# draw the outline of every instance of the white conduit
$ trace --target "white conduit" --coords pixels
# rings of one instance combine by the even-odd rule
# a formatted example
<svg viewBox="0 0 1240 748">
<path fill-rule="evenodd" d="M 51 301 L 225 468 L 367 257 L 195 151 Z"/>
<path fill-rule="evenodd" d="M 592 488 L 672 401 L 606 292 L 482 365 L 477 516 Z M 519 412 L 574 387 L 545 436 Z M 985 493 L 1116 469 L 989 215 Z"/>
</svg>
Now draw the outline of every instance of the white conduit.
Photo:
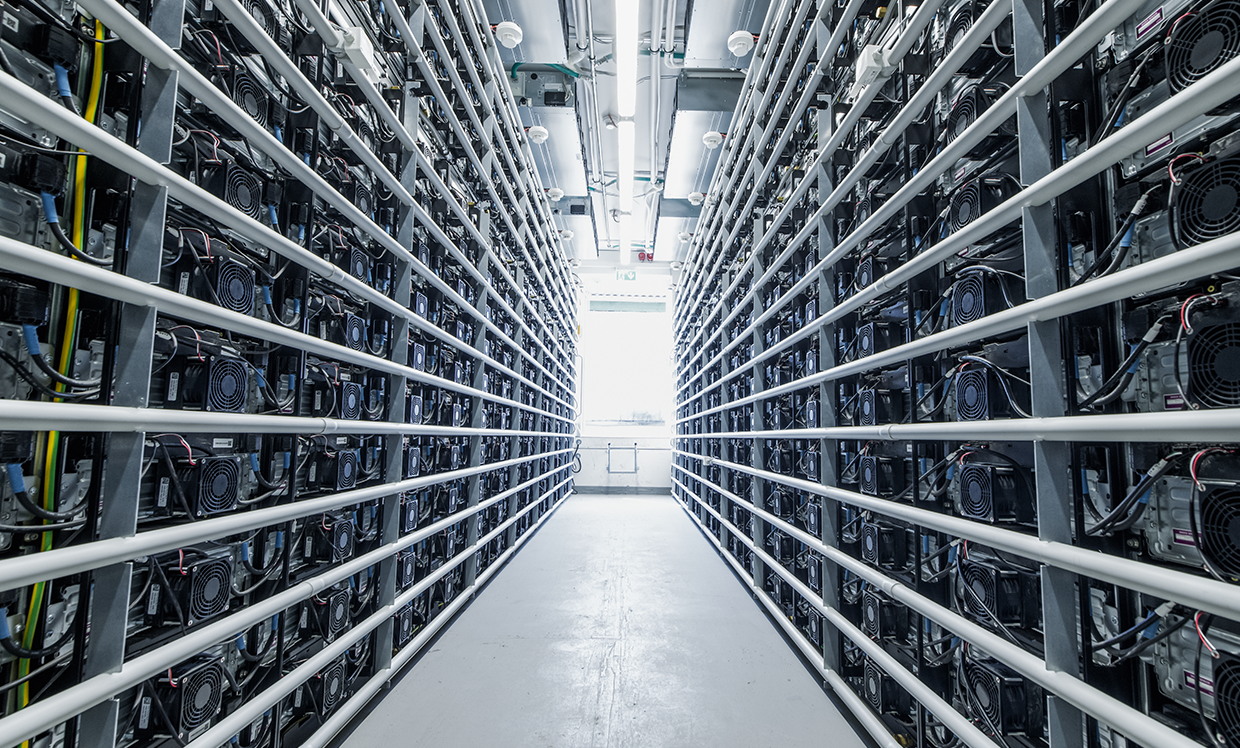
<svg viewBox="0 0 1240 748">
<path fill-rule="evenodd" d="M 988 42 L 991 34 L 1011 14 L 1011 6 L 1004 2 L 993 2 L 982 14 L 959 43 L 953 45 L 952 51 L 934 71 L 829 196 L 825 204 L 833 207 L 844 199 L 846 194 L 894 143 L 903 132 L 934 99 L 976 49 Z M 741 298 L 718 326 L 723 329 L 742 312 L 747 303 L 757 295 L 763 285 L 776 275 L 800 245 L 817 227 L 817 220 L 807 220 L 805 226 L 778 256 L 772 264 Z M 723 298 L 728 298 L 742 282 L 755 257 L 769 242 L 800 198 L 815 180 L 806 178 L 777 215 L 771 227 L 755 244 L 753 255 L 747 260 L 723 294 Z M 676 391 L 678 395 L 704 375 L 704 371 L 719 361 L 732 349 L 744 342 L 744 336 L 738 336 L 736 340 L 727 343 L 713 359 Z M 705 353 L 703 346 L 686 365 L 690 365 Z M 815 165 L 824 165 L 820 157 Z M 693 342 L 702 337 L 700 331 Z M 791 339 L 780 344 L 791 344 Z"/>
<path fill-rule="evenodd" d="M 795 628 L 782 612 L 766 595 L 756 594 L 755 598 L 763 604 L 773 619 L 780 624 L 785 633 L 817 671 L 881 748 L 903 748 L 894 738 L 887 727 L 866 702 L 859 697 L 837 672 L 824 666 L 822 652 L 813 650 L 801 632 Z M 708 541 L 714 546 L 721 557 L 730 564 L 742 581 L 749 579 L 749 572 L 725 549 L 723 545 L 688 508 L 684 503 L 678 501 L 681 507 L 698 526 Z M 699 505 L 721 522 L 726 522 L 719 514 L 705 504 Z M 752 539 L 738 533 L 737 538 L 753 551 Z"/>
<path fill-rule="evenodd" d="M 351 363 L 470 396 L 543 415 L 564 422 L 572 421 L 514 400 L 507 399 L 363 352 L 358 351 L 147 283 L 4 237 L 0 237 L 0 267 L 31 277 L 74 288 L 135 306 L 155 308 L 161 312 L 230 330 L 266 341 L 280 343 L 346 363 Z M 495 367 L 491 359 L 482 356 L 487 366 Z"/>
<path fill-rule="evenodd" d="M 1097 580 L 1111 583 L 1232 619 L 1240 619 L 1240 596 L 1233 585 L 1057 542 L 1040 540 L 1036 537 L 927 510 L 716 459 L 710 459 L 708 464 L 714 464 L 821 496 L 907 522 L 986 545 Z M 674 449 L 676 454 L 697 459 L 701 457 Z"/>
<path fill-rule="evenodd" d="M 781 531 L 795 538 L 816 552 L 873 584 L 889 596 L 981 648 L 988 654 L 1011 667 L 1040 686 L 1057 694 L 1071 704 L 1131 737 L 1169 748 L 1200 748 L 1200 744 L 1145 714 L 1107 695 L 1067 672 L 1048 670 L 1042 659 L 955 612 L 928 599 L 877 570 L 799 529 L 761 508 L 744 501 L 710 481 L 699 479 L 705 485 L 721 493 Z M 686 489 L 688 493 L 701 503 L 701 498 Z M 738 529 L 726 520 L 722 520 L 738 533 Z M 677 466 L 686 476 L 692 474 Z"/>
<path fill-rule="evenodd" d="M 187 748 L 214 748 L 229 742 L 232 737 L 259 718 L 270 708 L 335 659 L 343 655 L 358 641 L 368 635 L 410 602 L 470 557 L 472 549 L 481 548 L 520 519 L 527 512 L 570 482 L 571 477 L 544 494 L 521 513 L 509 518 L 487 535 L 404 592 L 399 593 L 393 602 L 380 608 L 363 621 L 353 623 L 349 631 L 291 671 L 286 673 L 271 686 L 254 696 L 189 743 Z M 458 597 L 469 598 L 477 587 L 477 583 L 459 591 Z"/>
<path fill-rule="evenodd" d="M 247 628 L 283 612 L 288 608 L 341 582 L 426 537 L 461 521 L 462 517 L 454 516 L 332 568 L 261 601 L 253 603 L 222 619 L 191 630 L 162 647 L 129 660 L 117 671 L 96 676 L 0 719 L 0 748 L 10 748 L 140 683 L 166 669 L 169 665 L 190 658 L 219 643 L 230 640 Z M 458 563 L 469 557 L 470 546 L 454 560 Z M 520 513 L 525 514 L 539 505 L 533 502 Z"/>
<path fill-rule="evenodd" d="M 10 559 L 0 566 L 0 591 L 15 589 L 35 583 L 100 568 L 230 535 L 240 534 L 396 494 L 418 490 L 442 483 L 504 469 L 539 458 L 570 454 L 572 449 L 564 449 L 490 464 L 412 478 L 403 481 L 347 491 L 281 505 L 205 519 L 198 522 L 172 526 L 121 537 L 114 537 Z M 462 516 L 469 516 L 533 485 L 546 476 L 537 476 L 462 511 Z M 556 475 L 570 466 L 564 465 L 549 474 Z"/>
</svg>

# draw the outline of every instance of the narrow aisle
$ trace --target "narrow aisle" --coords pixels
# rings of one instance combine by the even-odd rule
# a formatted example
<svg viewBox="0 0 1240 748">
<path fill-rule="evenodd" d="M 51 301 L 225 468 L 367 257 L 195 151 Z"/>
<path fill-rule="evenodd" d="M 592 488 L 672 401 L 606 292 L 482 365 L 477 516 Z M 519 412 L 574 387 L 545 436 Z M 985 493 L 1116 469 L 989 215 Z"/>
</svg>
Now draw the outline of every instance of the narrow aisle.
<svg viewBox="0 0 1240 748">
<path fill-rule="evenodd" d="M 827 745 L 840 748 L 865 745 L 672 497 L 575 495 L 569 499 L 342 744 L 347 748 L 442 745 L 463 748 L 545 746 L 617 748 L 715 746 Z M 476 719 L 475 707 L 485 705 L 486 719 Z"/>
</svg>

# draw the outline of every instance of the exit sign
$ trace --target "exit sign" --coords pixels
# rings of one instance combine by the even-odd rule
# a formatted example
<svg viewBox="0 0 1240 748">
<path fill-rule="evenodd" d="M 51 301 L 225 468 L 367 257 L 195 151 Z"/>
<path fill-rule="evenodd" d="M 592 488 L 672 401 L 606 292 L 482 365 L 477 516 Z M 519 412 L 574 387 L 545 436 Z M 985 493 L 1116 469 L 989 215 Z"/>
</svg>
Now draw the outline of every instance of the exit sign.
<svg viewBox="0 0 1240 748">
<path fill-rule="evenodd" d="M 616 281 L 635 281 L 637 277 L 637 273 L 636 270 L 616 270 Z"/>
</svg>

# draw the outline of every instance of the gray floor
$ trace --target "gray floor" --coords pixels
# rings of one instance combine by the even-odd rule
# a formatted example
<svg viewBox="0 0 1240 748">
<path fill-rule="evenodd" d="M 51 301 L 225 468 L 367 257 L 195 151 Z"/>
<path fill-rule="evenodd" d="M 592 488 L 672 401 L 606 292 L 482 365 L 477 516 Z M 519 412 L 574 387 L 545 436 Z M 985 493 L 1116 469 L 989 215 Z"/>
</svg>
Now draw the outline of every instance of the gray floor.
<svg viewBox="0 0 1240 748">
<path fill-rule="evenodd" d="M 672 497 L 575 495 L 567 501 L 343 743 L 346 748 L 389 746 L 515 747 L 530 746 L 632 748 L 647 747 L 819 745 L 840 748 L 865 745 Z"/>
</svg>

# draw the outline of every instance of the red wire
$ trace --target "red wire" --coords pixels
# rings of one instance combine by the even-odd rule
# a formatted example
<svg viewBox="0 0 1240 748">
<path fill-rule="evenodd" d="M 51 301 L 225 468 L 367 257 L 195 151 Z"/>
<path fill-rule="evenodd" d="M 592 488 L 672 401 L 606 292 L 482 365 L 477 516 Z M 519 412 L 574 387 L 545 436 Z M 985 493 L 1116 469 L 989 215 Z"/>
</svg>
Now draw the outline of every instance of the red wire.
<svg viewBox="0 0 1240 748">
<path fill-rule="evenodd" d="M 1220 654 L 1206 637 L 1200 626 L 1200 618 L 1202 614 L 1202 611 L 1198 611 L 1194 617 L 1194 624 L 1199 637 L 1204 646 L 1210 651 L 1212 657 L 1217 658 Z"/>
<path fill-rule="evenodd" d="M 179 559 L 179 568 L 178 566 L 179 573 L 183 576 L 188 575 L 184 568 L 184 553 L 183 549 L 178 549 Z"/>
<path fill-rule="evenodd" d="M 173 677 L 171 668 L 169 668 L 167 672 L 170 686 L 173 688 L 178 688 L 177 683 Z"/>
</svg>

